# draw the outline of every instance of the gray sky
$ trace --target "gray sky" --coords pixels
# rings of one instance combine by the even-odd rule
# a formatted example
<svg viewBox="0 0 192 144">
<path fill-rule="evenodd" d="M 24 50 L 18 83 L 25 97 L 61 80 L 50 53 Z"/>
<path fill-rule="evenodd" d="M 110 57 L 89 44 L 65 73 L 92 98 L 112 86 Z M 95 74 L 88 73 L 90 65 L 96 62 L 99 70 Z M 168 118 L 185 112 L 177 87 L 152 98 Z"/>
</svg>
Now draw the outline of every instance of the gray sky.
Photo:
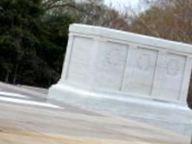
<svg viewBox="0 0 192 144">
<path fill-rule="evenodd" d="M 105 0 L 105 4 L 110 5 L 110 4 L 115 8 L 119 10 L 121 10 L 125 8 L 125 7 L 129 7 L 130 6 L 134 8 L 135 7 L 136 7 L 139 1 L 140 0 Z"/>
</svg>

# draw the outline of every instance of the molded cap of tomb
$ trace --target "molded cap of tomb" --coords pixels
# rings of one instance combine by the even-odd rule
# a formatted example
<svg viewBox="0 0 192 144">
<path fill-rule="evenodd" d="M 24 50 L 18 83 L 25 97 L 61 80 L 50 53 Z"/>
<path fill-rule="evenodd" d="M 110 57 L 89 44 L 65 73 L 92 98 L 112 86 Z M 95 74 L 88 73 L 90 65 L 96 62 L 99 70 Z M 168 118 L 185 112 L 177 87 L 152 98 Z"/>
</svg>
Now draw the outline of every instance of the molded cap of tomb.
<svg viewBox="0 0 192 144">
<path fill-rule="evenodd" d="M 128 43 L 138 44 L 148 46 L 155 48 L 166 49 L 164 50 L 169 50 L 181 53 L 184 53 L 188 55 L 192 55 L 192 45 L 183 43 L 181 42 L 176 42 L 159 38 L 156 38 L 148 36 L 132 33 L 113 29 L 95 26 L 86 25 L 82 24 L 73 24 L 71 25 L 70 26 L 70 33 L 73 35 L 82 35 L 90 37 L 90 36 L 95 37 L 100 37 L 100 38 L 112 41 L 120 41 Z"/>
</svg>

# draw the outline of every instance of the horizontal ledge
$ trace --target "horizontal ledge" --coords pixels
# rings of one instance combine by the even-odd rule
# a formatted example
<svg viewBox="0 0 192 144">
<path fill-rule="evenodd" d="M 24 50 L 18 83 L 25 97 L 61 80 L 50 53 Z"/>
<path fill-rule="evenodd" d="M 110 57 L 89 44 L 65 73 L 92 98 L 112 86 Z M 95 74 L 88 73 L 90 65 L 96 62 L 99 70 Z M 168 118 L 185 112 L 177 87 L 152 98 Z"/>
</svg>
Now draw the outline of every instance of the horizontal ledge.
<svg viewBox="0 0 192 144">
<path fill-rule="evenodd" d="M 131 95 L 126 97 L 120 95 L 116 96 L 115 92 L 112 97 L 110 92 L 108 95 L 107 93 L 103 93 L 94 91 L 90 91 L 85 89 L 80 88 L 71 86 L 72 85 L 60 84 L 62 83 L 54 85 L 51 87 L 51 91 L 55 91 L 60 90 L 58 91 L 63 91 L 63 94 L 67 93 L 65 92 L 73 93 L 74 96 L 80 97 L 88 99 L 93 99 L 108 100 L 116 101 L 122 103 L 132 103 L 132 104 L 136 103 L 140 105 L 147 106 L 158 107 L 164 109 L 166 109 L 167 108 L 176 110 L 177 109 L 179 110 L 190 111 L 190 108 L 186 105 L 178 104 L 170 102 L 153 99 L 143 98 L 145 97 L 139 98 Z M 127 95 L 129 95 L 128 93 Z"/>
<path fill-rule="evenodd" d="M 189 53 L 192 54 L 192 45 L 179 42 L 172 41 L 159 38 L 152 37 L 144 35 L 136 34 L 134 33 L 117 30 L 102 27 L 94 26 L 79 24 L 72 24 L 69 29 L 72 34 L 75 33 L 83 34 L 91 36 L 91 35 L 96 36 L 112 39 L 117 40 L 125 41 L 148 46 L 163 48 L 177 51 L 185 53 Z"/>
</svg>

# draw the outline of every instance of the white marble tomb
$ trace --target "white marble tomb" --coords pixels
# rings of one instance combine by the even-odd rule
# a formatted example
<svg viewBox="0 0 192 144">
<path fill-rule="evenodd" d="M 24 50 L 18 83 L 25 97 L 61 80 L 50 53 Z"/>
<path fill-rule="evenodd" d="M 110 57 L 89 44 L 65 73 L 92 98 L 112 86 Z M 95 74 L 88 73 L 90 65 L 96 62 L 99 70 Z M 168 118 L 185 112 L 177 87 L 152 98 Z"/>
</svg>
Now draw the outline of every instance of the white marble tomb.
<svg viewBox="0 0 192 144">
<path fill-rule="evenodd" d="M 192 65 L 192 45 L 185 44 L 146 36 L 115 30 L 99 27 L 77 24 L 72 24 L 70 28 L 69 40 L 62 75 L 60 80 L 57 84 L 52 86 L 49 91 L 49 99 L 52 101 L 71 103 L 86 108 L 94 110 L 116 114 L 121 116 L 128 117 L 158 125 L 175 131 L 184 134 L 189 134 L 192 130 L 192 113 L 187 105 L 187 97 Z"/>
</svg>

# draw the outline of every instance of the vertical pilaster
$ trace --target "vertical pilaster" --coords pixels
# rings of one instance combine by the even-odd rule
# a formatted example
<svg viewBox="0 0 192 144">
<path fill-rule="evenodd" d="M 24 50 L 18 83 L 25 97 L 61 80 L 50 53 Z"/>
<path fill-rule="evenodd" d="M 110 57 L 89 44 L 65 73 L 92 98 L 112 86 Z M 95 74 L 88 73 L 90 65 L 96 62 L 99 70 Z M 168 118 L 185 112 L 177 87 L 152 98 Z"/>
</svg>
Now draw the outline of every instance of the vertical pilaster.
<svg viewBox="0 0 192 144">
<path fill-rule="evenodd" d="M 181 103 L 187 106 L 187 100 L 189 85 L 191 78 L 192 63 L 192 59 L 191 57 L 187 57 L 186 64 L 185 63 L 185 68 L 184 77 L 182 85 L 181 92 L 179 100 L 181 101 Z"/>
<path fill-rule="evenodd" d="M 60 81 L 59 82 L 61 83 L 65 80 L 67 79 L 69 68 L 71 56 L 72 52 L 73 44 L 74 37 L 73 34 L 70 33 L 69 36 L 68 42 L 66 50 L 66 55 L 65 53 L 63 67 Z"/>
</svg>

